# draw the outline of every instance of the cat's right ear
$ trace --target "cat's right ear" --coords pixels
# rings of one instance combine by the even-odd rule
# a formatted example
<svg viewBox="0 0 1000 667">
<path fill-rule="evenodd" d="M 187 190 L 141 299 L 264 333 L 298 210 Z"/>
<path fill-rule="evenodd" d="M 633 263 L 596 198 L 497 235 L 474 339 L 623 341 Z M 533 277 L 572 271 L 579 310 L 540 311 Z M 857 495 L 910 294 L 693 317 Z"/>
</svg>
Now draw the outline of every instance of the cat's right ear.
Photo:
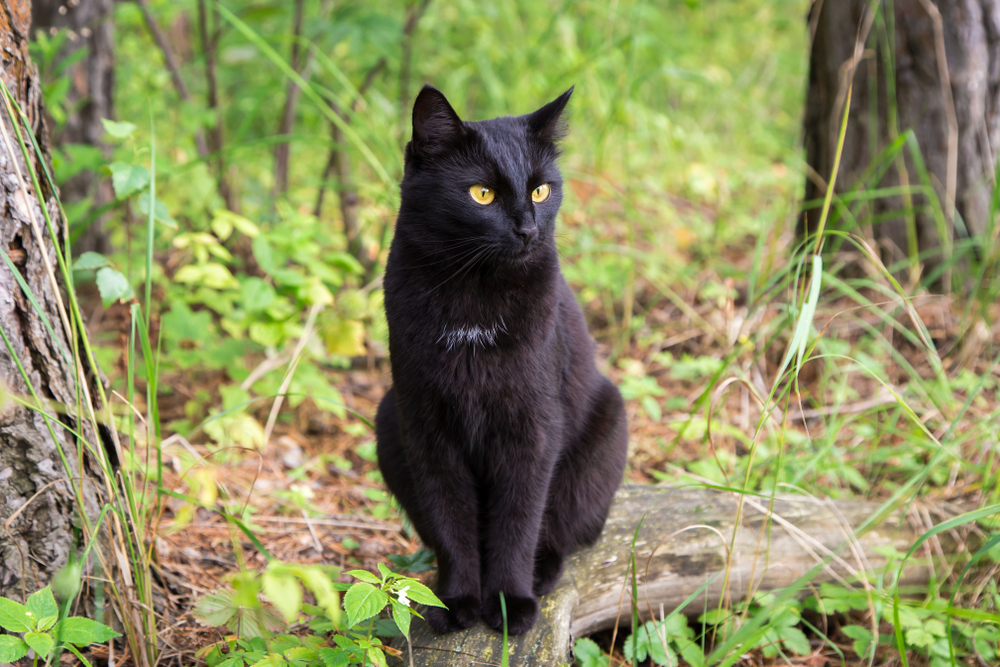
<svg viewBox="0 0 1000 667">
<path fill-rule="evenodd" d="M 414 104 L 412 121 L 413 129 L 411 144 L 412 150 L 419 154 L 430 155 L 440 152 L 466 133 L 462 122 L 445 97 L 440 91 L 426 84 L 418 95 Z"/>
</svg>

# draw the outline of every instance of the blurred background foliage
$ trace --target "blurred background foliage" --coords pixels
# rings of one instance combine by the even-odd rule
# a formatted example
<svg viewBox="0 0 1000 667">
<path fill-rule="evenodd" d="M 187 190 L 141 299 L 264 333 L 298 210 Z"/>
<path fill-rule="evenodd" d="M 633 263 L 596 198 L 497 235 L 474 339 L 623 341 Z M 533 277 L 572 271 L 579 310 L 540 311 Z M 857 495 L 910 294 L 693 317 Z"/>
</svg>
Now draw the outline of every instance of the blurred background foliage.
<svg viewBox="0 0 1000 667">
<path fill-rule="evenodd" d="M 319 395 L 319 404 L 339 412 L 341 399 L 327 370 L 349 367 L 349 358 L 385 351 L 377 280 L 391 236 L 411 100 L 426 81 L 443 90 L 464 119 L 528 113 L 575 84 L 563 168 L 569 184 L 560 237 L 567 275 L 612 327 L 637 325 L 621 306 L 641 290 L 636 273 L 669 284 L 693 285 L 707 259 L 742 250 L 766 229 L 779 235 L 792 215 L 801 183 L 798 142 L 807 45 L 803 0 L 740 2 L 503 3 L 443 2 L 336 3 L 325 1 L 231 3 L 218 7 L 186 1 L 114 4 L 115 114 L 103 147 L 62 143 L 54 155 L 58 180 L 86 169 L 110 176 L 117 197 L 96 209 L 90 199 L 69 204 L 74 239 L 91 232 L 98 217 L 114 251 L 107 259 L 136 286 L 142 282 L 149 175 L 156 169 L 156 280 L 165 368 L 193 372 L 222 369 L 250 395 L 271 396 L 281 385 L 280 363 L 246 387 L 253 355 L 277 356 L 302 336 L 312 306 L 322 309 L 313 327 L 319 332 L 292 379 L 291 394 Z M 74 35 L 39 33 L 35 46 L 56 131 L 74 109 L 65 102 L 76 59 L 54 55 Z M 189 418 L 174 427 L 189 430 L 211 406 L 188 405 Z M 711 267 L 723 279 L 744 270 L 714 258 Z M 105 346 L 104 366 L 113 377 L 120 348 Z M 288 147 L 287 175 L 278 174 L 276 152 Z M 288 82 L 290 69 L 301 75 L 302 88 Z"/>
</svg>

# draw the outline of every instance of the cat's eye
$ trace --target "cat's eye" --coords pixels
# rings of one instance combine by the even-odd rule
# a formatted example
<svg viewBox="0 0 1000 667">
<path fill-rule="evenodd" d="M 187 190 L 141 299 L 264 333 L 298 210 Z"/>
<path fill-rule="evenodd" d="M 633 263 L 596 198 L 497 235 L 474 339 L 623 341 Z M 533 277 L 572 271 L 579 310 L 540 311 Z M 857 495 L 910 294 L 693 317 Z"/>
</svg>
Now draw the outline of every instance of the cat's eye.
<svg viewBox="0 0 1000 667">
<path fill-rule="evenodd" d="M 541 184 L 532 191 L 531 197 L 533 202 L 538 203 L 545 201 L 549 196 L 550 192 L 550 188 L 548 184 Z"/>
<path fill-rule="evenodd" d="M 495 196 L 494 190 L 482 184 L 477 184 L 470 187 L 469 191 L 473 199 L 478 203 L 482 205 L 488 205 L 494 200 Z"/>
</svg>

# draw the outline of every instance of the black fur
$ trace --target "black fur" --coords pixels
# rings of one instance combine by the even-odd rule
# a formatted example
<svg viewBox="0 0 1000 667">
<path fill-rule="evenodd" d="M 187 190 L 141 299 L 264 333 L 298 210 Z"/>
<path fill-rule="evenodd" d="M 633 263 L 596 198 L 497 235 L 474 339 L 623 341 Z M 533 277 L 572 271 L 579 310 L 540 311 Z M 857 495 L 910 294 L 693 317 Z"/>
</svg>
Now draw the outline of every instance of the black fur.
<svg viewBox="0 0 1000 667">
<path fill-rule="evenodd" d="M 626 420 L 620 393 L 594 366 L 594 348 L 580 309 L 560 271 L 553 232 L 562 193 L 556 142 L 563 132 L 562 113 L 573 89 L 530 115 L 463 123 L 440 92 L 426 85 L 414 103 L 412 141 L 407 145 L 399 215 L 383 284 L 394 386 L 381 402 L 376 419 L 379 464 L 387 484 L 406 511 L 423 541 L 436 552 L 439 570 L 437 592 L 449 610 L 428 609 L 425 616 L 438 633 L 470 627 L 481 616 L 496 630 L 502 627 L 499 592 L 505 593 L 509 632 L 521 634 L 537 621 L 538 597 L 556 586 L 565 554 L 598 538 L 624 469 L 627 444 Z M 493 187 L 497 198 L 486 206 L 473 201 L 468 189 L 477 183 Z M 545 182 L 551 187 L 548 200 L 534 204 L 530 193 Z"/>
</svg>

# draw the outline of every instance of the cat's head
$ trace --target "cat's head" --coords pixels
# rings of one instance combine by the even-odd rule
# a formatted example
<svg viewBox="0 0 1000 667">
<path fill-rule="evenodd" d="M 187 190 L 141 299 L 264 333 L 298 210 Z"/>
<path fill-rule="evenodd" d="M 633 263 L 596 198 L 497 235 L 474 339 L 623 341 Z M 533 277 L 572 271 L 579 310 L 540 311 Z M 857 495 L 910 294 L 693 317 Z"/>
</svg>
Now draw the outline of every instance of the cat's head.
<svg viewBox="0 0 1000 667">
<path fill-rule="evenodd" d="M 426 85 L 416 99 L 413 112 L 413 134 L 405 153 L 405 171 L 401 189 L 400 226 L 412 226 L 412 237 L 435 243 L 477 239 L 483 248 L 489 247 L 490 259 L 502 262 L 520 262 L 530 257 L 541 247 L 552 247 L 555 218 L 562 200 L 562 182 L 556 163 L 559 154 L 557 143 L 565 132 L 563 113 L 573 88 L 531 114 L 473 122 L 462 122 L 441 91 Z"/>
</svg>

